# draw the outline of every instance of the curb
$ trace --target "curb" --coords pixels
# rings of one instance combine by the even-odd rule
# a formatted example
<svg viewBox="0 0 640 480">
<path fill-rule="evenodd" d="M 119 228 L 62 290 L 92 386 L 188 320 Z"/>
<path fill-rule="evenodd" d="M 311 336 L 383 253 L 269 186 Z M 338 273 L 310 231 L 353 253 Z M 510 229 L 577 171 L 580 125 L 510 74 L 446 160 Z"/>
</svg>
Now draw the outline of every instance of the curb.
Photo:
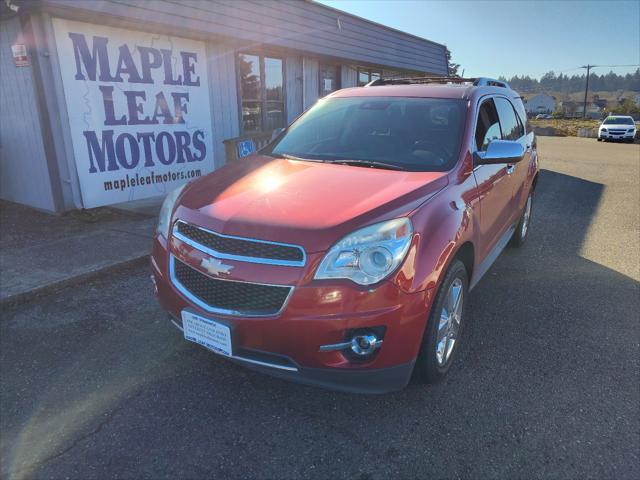
<svg viewBox="0 0 640 480">
<path fill-rule="evenodd" d="M 31 290 L 6 297 L 0 299 L 0 308 L 13 307 L 27 302 L 38 296 L 50 294 L 63 288 L 92 280 L 105 274 L 116 273 L 129 267 L 147 265 L 149 261 L 149 253 L 141 256 L 103 267 L 99 269 L 87 272 L 62 280 L 53 282 L 49 284 L 35 288 Z"/>
</svg>

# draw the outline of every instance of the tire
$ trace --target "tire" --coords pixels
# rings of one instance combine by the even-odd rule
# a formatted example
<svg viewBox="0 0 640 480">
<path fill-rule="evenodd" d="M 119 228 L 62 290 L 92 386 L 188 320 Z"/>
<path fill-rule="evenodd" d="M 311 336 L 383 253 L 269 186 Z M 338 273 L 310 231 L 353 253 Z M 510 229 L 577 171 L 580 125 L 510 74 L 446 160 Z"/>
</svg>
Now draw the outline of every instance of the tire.
<svg viewBox="0 0 640 480">
<path fill-rule="evenodd" d="M 423 383 L 435 383 L 443 379 L 450 368 L 460 343 L 465 318 L 468 295 L 468 273 L 463 263 L 456 259 L 447 271 L 436 296 L 428 320 L 414 372 L 415 379 Z M 453 310 L 456 314 L 449 317 L 447 321 L 452 323 L 444 323 L 444 315 L 449 310 Z M 461 303 L 457 309 L 450 308 L 459 297 Z M 454 294 L 458 291 L 458 296 Z M 442 337 L 446 333 L 446 338 Z M 450 338 L 449 333 L 453 334 Z"/>
<path fill-rule="evenodd" d="M 597 138 L 597 141 L 600 142 L 602 141 L 602 138 Z"/>
<path fill-rule="evenodd" d="M 517 224 L 516 229 L 511 239 L 511 246 L 517 248 L 521 247 L 526 241 L 528 237 L 530 229 L 530 223 L 532 210 L 533 198 L 533 192 L 530 192 L 525 205 L 525 208 L 521 217 Z"/>
</svg>

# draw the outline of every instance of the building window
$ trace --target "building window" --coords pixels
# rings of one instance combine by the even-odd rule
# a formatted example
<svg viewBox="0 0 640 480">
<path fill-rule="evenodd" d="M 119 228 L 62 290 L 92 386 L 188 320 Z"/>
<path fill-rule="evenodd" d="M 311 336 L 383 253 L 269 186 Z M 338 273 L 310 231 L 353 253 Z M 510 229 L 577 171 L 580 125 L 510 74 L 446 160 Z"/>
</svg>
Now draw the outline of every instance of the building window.
<svg viewBox="0 0 640 480">
<path fill-rule="evenodd" d="M 381 71 L 377 70 L 373 70 L 364 68 L 358 68 L 358 86 L 363 86 L 372 81 L 377 80 L 381 78 Z"/>
<path fill-rule="evenodd" d="M 283 67 L 284 63 L 282 59 L 278 58 L 249 54 L 239 54 L 238 59 L 238 67 L 240 78 L 241 112 L 242 128 L 243 133 L 270 131 L 285 125 L 283 80 L 284 76 Z"/>
<path fill-rule="evenodd" d="M 319 64 L 319 96 L 323 97 L 340 88 L 340 67 L 336 65 L 326 64 Z"/>
</svg>

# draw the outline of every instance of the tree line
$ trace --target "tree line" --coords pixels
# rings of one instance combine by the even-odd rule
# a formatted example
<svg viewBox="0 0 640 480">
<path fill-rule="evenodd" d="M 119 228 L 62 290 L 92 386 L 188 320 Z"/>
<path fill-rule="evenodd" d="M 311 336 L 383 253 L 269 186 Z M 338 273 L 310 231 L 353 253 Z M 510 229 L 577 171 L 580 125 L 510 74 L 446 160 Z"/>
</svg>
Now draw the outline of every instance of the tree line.
<svg viewBox="0 0 640 480">
<path fill-rule="evenodd" d="M 503 81 L 507 81 L 514 90 L 522 92 L 536 92 L 540 91 L 570 93 L 585 91 L 586 74 L 568 76 L 562 73 L 557 75 L 552 70 L 542 76 L 539 80 L 528 76 L 515 76 L 509 79 L 502 76 L 498 78 Z M 600 75 L 594 72 L 589 75 L 589 91 L 617 91 L 621 90 L 630 91 L 640 91 L 640 68 L 633 73 L 628 73 L 624 75 L 619 75 L 611 71 L 608 73 Z"/>
</svg>

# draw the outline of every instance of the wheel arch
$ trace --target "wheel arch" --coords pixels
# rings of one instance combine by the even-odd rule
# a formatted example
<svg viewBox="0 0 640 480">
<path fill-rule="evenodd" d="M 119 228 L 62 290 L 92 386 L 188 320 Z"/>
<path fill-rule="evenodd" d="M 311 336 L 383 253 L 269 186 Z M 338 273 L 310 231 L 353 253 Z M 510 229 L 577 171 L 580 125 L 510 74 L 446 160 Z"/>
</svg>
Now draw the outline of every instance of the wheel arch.
<svg viewBox="0 0 640 480">
<path fill-rule="evenodd" d="M 452 260 L 459 259 L 464 265 L 467 271 L 468 278 L 470 283 L 473 274 L 475 262 L 475 252 L 473 243 L 471 241 L 467 241 L 461 245 L 452 258 Z"/>
<path fill-rule="evenodd" d="M 536 172 L 536 173 L 533 179 L 532 183 L 532 187 L 531 189 L 533 193 L 536 189 L 536 187 L 538 182 L 539 176 L 539 172 Z"/>
</svg>

